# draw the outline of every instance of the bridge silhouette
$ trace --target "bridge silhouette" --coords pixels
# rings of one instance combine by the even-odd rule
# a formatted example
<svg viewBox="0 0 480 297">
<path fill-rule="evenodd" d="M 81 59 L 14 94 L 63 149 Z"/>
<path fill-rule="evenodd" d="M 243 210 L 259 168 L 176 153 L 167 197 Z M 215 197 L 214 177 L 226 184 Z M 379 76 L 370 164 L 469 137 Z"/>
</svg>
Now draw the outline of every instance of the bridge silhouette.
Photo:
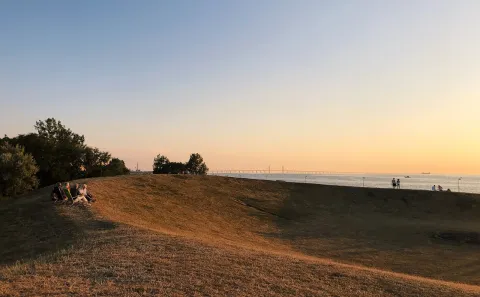
<svg viewBox="0 0 480 297">
<path fill-rule="evenodd" d="M 296 174 L 317 175 L 348 174 L 359 174 L 361 173 L 349 172 L 328 171 L 310 170 L 294 170 L 280 169 L 282 170 L 276 169 L 247 169 L 243 170 L 235 169 L 228 170 L 210 170 L 209 173 L 214 175 L 217 174 Z"/>
</svg>

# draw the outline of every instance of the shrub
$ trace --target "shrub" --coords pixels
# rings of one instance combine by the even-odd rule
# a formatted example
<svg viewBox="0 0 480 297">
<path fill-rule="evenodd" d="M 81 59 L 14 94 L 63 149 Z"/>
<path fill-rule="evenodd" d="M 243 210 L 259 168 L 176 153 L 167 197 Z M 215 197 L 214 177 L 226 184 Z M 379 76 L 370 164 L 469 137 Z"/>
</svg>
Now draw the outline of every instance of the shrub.
<svg viewBox="0 0 480 297">
<path fill-rule="evenodd" d="M 26 192 L 36 188 L 38 186 L 39 182 L 36 175 L 39 169 L 32 155 L 25 152 L 24 148 L 18 145 L 14 146 L 8 143 L 4 143 L 0 145 L 0 195 L 9 196 L 15 196 Z"/>
</svg>

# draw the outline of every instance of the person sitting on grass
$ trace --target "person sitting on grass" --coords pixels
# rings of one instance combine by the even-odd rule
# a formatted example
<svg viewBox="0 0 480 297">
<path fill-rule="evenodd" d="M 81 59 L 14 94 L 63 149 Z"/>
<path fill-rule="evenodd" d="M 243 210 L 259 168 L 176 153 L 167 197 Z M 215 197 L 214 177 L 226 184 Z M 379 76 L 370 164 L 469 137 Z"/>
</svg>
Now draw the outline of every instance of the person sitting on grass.
<svg viewBox="0 0 480 297">
<path fill-rule="evenodd" d="M 73 200 L 70 190 L 70 185 L 67 181 L 64 186 L 63 192 L 64 190 L 65 195 L 69 201 L 73 201 Z"/>
<path fill-rule="evenodd" d="M 87 186 L 88 185 L 84 184 L 84 192 L 86 199 L 90 202 L 94 202 L 96 201 L 91 193 L 87 191 Z"/>
<path fill-rule="evenodd" d="M 86 203 L 88 206 L 89 202 L 85 196 L 86 192 L 86 185 L 81 185 L 78 189 L 78 193 L 79 193 L 73 201 L 73 204 L 80 203 Z"/>
<path fill-rule="evenodd" d="M 79 195 L 79 184 L 77 183 L 73 185 L 70 190 L 72 197 L 74 198 Z"/>
<path fill-rule="evenodd" d="M 56 183 L 58 184 L 54 185 L 51 195 L 53 201 L 61 201 L 66 199 L 66 196 L 62 188 L 62 184 L 60 183 Z"/>
</svg>

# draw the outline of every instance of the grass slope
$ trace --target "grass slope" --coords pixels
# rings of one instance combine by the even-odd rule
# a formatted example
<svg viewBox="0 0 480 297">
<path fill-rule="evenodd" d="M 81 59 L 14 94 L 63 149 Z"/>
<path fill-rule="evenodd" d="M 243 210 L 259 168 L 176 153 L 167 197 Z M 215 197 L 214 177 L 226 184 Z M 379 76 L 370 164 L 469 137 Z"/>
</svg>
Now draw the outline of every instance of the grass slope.
<svg viewBox="0 0 480 297">
<path fill-rule="evenodd" d="M 90 208 L 53 205 L 48 199 L 48 188 L 19 199 L 0 202 L 0 296 L 20 296 L 33 295 L 66 296 L 223 295 L 245 295 L 269 296 L 278 295 L 361 296 L 480 296 L 480 216 L 479 197 L 474 195 L 415 191 L 353 188 L 211 177 L 145 175 L 88 180 L 89 187 L 99 200 Z"/>
</svg>

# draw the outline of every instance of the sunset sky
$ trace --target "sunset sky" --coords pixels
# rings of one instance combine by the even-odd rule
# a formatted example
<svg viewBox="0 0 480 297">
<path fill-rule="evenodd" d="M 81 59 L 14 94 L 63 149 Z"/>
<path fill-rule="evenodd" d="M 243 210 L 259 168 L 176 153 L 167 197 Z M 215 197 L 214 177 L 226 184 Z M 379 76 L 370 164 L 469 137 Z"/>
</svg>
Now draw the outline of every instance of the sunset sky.
<svg viewBox="0 0 480 297">
<path fill-rule="evenodd" d="M 186 161 L 191 152 L 201 153 L 210 169 L 253 169 L 276 168 L 381 173 L 416 173 L 420 172 L 480 174 L 480 0 L 461 0 L 339 1 L 275 0 L 77 1 L 4 1 L 0 3 L 0 133 L 10 136 L 32 132 L 35 121 L 55 117 L 77 133 L 85 135 L 87 144 L 101 148 L 126 161 L 128 167 L 151 170 L 154 156 L 162 153 L 174 161 Z"/>
</svg>

